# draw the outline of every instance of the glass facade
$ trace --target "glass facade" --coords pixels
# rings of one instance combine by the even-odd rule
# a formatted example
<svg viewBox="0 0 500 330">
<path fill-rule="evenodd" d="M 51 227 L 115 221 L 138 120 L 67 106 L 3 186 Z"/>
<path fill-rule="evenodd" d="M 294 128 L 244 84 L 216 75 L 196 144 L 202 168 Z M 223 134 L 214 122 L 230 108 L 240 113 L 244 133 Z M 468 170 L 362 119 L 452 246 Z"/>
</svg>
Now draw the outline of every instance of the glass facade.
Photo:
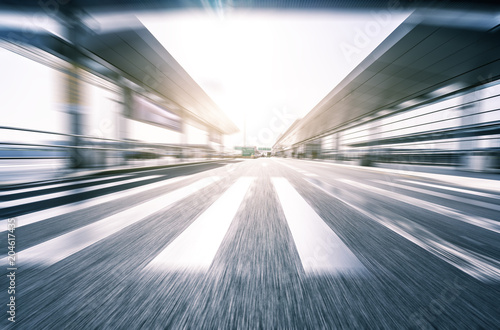
<svg viewBox="0 0 500 330">
<path fill-rule="evenodd" d="M 379 118 L 368 117 L 364 122 L 355 123 L 350 127 L 321 138 L 321 157 L 328 159 L 349 160 L 370 157 L 373 161 L 386 162 L 404 162 L 429 164 L 460 165 L 466 155 L 486 155 L 498 158 L 500 150 L 500 136 L 498 127 L 500 127 L 500 81 L 495 81 L 475 88 L 464 93 L 459 93 L 433 101 L 422 101 L 417 105 L 404 111 L 398 111 L 391 115 L 386 115 Z M 382 114 L 394 111 L 379 111 Z"/>
</svg>

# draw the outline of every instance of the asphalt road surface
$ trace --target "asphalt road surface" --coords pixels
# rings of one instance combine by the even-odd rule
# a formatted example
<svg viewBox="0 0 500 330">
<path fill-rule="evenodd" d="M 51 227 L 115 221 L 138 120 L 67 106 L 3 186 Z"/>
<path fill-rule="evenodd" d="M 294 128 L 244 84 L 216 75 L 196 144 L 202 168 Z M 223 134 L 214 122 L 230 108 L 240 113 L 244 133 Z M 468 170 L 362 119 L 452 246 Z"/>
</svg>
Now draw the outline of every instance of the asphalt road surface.
<svg viewBox="0 0 500 330">
<path fill-rule="evenodd" d="M 0 288 L 3 309 L 0 328 L 39 329 L 447 329 L 500 329 L 500 193 L 494 181 L 446 180 L 403 173 L 301 160 L 264 158 L 238 161 L 224 161 L 154 170 L 92 176 L 0 188 L 2 273 Z M 8 313 L 12 296 L 15 300 L 15 317 Z M 7 293 L 14 283 L 15 293 Z"/>
</svg>

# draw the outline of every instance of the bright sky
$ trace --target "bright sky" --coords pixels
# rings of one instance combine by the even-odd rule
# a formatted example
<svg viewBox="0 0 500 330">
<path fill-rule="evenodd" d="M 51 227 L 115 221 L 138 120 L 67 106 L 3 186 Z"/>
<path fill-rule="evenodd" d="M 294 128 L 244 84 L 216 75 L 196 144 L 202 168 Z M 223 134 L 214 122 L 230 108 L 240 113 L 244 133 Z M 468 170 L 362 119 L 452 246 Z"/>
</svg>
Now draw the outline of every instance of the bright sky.
<svg viewBox="0 0 500 330">
<path fill-rule="evenodd" d="M 211 11 L 184 11 L 163 13 L 159 15 L 142 15 L 138 18 L 164 46 L 193 78 L 233 121 L 243 131 L 245 113 L 247 120 L 247 145 L 271 145 L 280 133 L 293 122 L 293 117 L 302 117 L 307 113 L 394 30 L 410 13 L 383 11 L 362 12 L 236 11 L 222 14 Z M 234 144 L 242 144 L 242 133 L 234 138 Z"/>
<path fill-rule="evenodd" d="M 242 132 L 225 141 L 227 145 L 243 145 L 244 120 L 246 116 L 247 145 L 271 146 L 275 140 L 295 119 L 305 115 L 374 49 L 408 16 L 410 12 L 392 11 L 364 12 L 326 11 L 322 12 L 278 11 L 237 11 L 221 13 L 213 10 L 170 11 L 159 14 L 143 14 L 138 17 L 142 22 L 239 128 Z M 54 92 L 58 88 L 49 68 L 1 49 L 0 56 L 2 60 L 0 85 L 4 102 L 0 111 L 1 123 L 5 125 L 60 131 L 66 125 L 53 119 L 62 116 L 60 101 Z M 0 16 L 2 24 L 13 25 L 23 23 L 19 18 L 7 20 Z M 112 23 L 127 27 L 131 22 L 121 15 L 122 23 L 112 17 Z"/>
</svg>

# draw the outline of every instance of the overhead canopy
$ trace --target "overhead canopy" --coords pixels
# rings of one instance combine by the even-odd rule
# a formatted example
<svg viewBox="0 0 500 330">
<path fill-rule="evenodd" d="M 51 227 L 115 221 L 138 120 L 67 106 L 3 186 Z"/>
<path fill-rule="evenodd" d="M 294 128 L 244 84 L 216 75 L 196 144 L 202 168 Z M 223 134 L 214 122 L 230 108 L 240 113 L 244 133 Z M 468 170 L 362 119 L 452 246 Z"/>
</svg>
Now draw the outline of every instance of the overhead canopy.
<svg viewBox="0 0 500 330">
<path fill-rule="evenodd" d="M 141 86 L 146 86 L 159 95 L 173 102 L 189 113 L 225 134 L 230 134 L 240 131 L 227 117 L 211 99 L 149 31 L 144 27 L 131 30 L 120 31 L 103 34 L 89 35 L 78 42 L 81 46 L 121 71 L 125 77 Z"/>
<path fill-rule="evenodd" d="M 426 18 L 415 12 L 402 24 L 316 106 L 302 119 L 280 137 L 274 147 L 287 147 L 306 142 L 342 129 L 353 123 L 403 110 L 405 108 L 443 95 L 500 78 L 500 30 L 496 26 L 496 20 L 484 21 L 475 26 L 460 25 L 460 19 L 466 19 L 467 12 L 456 16 L 445 16 L 448 23 L 435 18 Z"/>
<path fill-rule="evenodd" d="M 5 28 L 0 31 L 0 37 L 17 44 L 27 44 L 41 49 L 66 60 L 78 58 L 81 65 L 89 70 L 114 80 L 119 76 L 123 76 L 148 91 L 156 95 L 161 102 L 171 106 L 174 111 L 181 110 L 197 120 L 224 134 L 231 134 L 240 131 L 234 124 L 159 42 L 136 18 L 131 24 L 134 28 L 105 33 L 85 31 L 78 35 L 76 45 L 48 32 L 40 32 L 26 36 L 24 32 Z"/>
<path fill-rule="evenodd" d="M 411 9 L 427 7 L 449 7 L 466 9 L 473 8 L 483 8 L 498 5 L 498 1 L 493 0 L 457 1 L 415 0 L 395 0 L 391 1 L 385 0 L 271 0 L 215 0 L 211 1 L 201 0 L 56 0 L 0 0 L 0 8 L 10 9 L 39 10 L 46 7 L 50 10 L 66 10 L 70 8 L 80 8 L 84 10 L 99 11 L 125 11 L 156 10 L 160 9 L 167 10 L 188 8 L 223 9 L 236 9 L 240 8 L 261 9 L 273 8 L 284 9 L 348 9 L 352 10 L 363 9 Z"/>
</svg>

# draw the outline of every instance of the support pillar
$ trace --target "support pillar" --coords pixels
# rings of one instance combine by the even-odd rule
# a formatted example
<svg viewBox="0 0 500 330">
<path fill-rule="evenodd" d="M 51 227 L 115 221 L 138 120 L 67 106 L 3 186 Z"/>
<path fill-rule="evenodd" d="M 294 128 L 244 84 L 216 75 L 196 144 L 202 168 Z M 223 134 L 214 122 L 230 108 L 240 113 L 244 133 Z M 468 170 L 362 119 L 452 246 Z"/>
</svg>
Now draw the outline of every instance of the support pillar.
<svg viewBox="0 0 500 330">
<path fill-rule="evenodd" d="M 82 92 L 80 74 L 81 69 L 79 65 L 80 56 L 77 50 L 78 46 L 78 41 L 86 32 L 85 26 L 77 15 L 66 12 L 61 14 L 60 18 L 62 25 L 65 29 L 67 39 L 74 45 L 73 49 L 67 54 L 70 66 L 67 72 L 67 77 L 65 82 L 66 90 L 66 99 L 67 109 L 70 119 L 69 128 L 72 135 L 71 141 L 70 158 L 69 166 L 72 168 L 82 168 L 91 165 L 91 153 L 86 149 L 81 149 L 86 144 L 82 137 L 83 133 L 83 129 L 84 115 L 82 109 Z"/>
<path fill-rule="evenodd" d="M 181 121 L 181 148 L 179 152 L 179 157 L 182 161 L 185 157 L 185 146 L 187 145 L 188 141 L 187 117 L 186 113 L 184 109 L 181 109 L 180 113 Z"/>
<path fill-rule="evenodd" d="M 481 153 L 479 149 L 480 147 L 477 140 L 466 140 L 463 137 L 459 144 L 460 146 L 460 151 L 462 152 L 461 163 L 464 169 L 472 171 L 486 171 L 488 168 L 489 157 L 485 154 Z M 461 126 L 466 126 L 478 123 L 478 119 L 476 115 L 478 111 L 478 107 L 477 100 L 481 98 L 482 89 L 477 89 L 465 94 L 463 98 L 461 110 Z"/>
<path fill-rule="evenodd" d="M 122 81 L 121 85 L 122 91 L 122 102 L 121 111 L 117 115 L 118 131 L 120 143 L 120 149 L 123 150 L 119 152 L 120 156 L 120 161 L 121 165 L 125 165 L 127 161 L 127 150 L 131 149 L 129 144 L 126 140 L 128 139 L 128 127 L 126 119 L 131 117 L 133 104 L 132 93 L 131 89 Z"/>
<path fill-rule="evenodd" d="M 81 100 L 80 95 L 81 91 L 78 71 L 80 70 L 75 63 L 72 63 L 70 69 L 67 73 L 67 77 L 65 83 L 66 87 L 67 109 L 70 119 L 70 133 L 73 135 L 71 139 L 71 145 L 74 147 L 70 149 L 70 162 L 69 166 L 72 168 L 80 168 L 85 166 L 85 156 L 84 149 L 78 148 L 84 145 L 81 137 L 83 132 L 83 122 L 82 118 L 83 116 L 80 103 Z"/>
</svg>

